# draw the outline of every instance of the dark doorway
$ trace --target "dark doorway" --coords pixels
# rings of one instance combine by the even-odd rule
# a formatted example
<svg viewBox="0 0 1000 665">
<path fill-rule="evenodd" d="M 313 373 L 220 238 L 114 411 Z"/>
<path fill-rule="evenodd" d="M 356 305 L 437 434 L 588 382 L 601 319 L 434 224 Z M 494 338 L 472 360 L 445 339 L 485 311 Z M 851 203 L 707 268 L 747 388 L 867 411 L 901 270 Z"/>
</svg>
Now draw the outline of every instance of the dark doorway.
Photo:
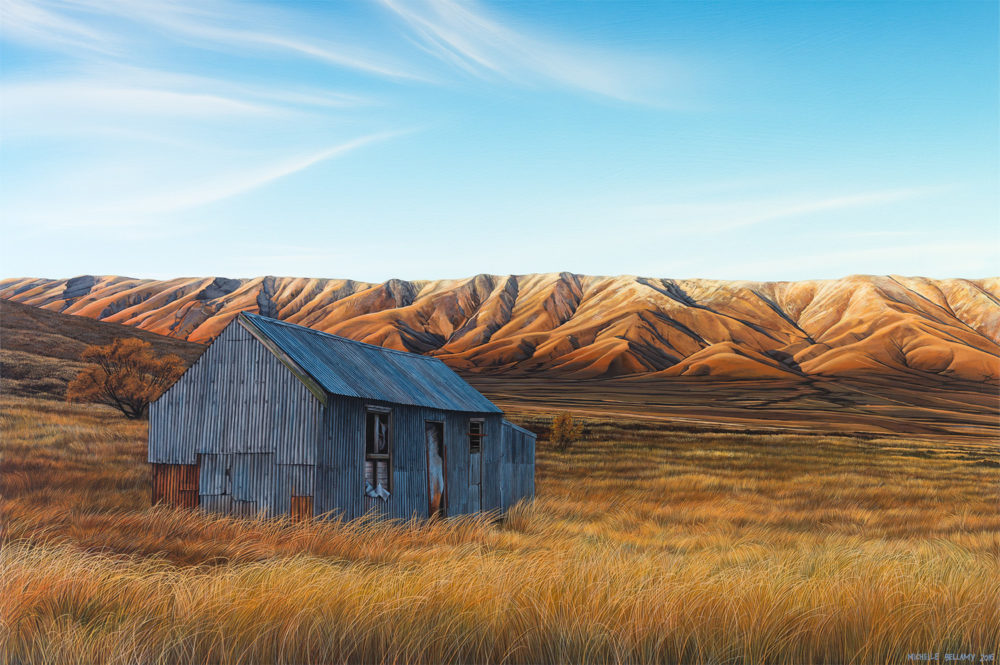
<svg viewBox="0 0 1000 665">
<path fill-rule="evenodd" d="M 443 422 L 425 421 L 425 435 L 427 452 L 429 500 L 429 517 L 446 516 L 445 451 L 443 436 Z"/>
</svg>

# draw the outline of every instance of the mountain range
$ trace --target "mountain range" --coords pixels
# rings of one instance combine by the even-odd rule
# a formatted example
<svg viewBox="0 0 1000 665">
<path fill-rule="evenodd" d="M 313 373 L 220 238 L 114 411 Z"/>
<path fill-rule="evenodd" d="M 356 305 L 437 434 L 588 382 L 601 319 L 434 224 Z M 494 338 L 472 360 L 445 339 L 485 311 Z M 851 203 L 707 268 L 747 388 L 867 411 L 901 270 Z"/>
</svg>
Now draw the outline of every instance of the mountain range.
<svg viewBox="0 0 1000 665">
<path fill-rule="evenodd" d="M 960 279 L 860 275 L 831 280 L 764 282 L 650 278 L 633 276 L 605 277 L 560 273 L 498 276 L 482 274 L 467 279 L 370 283 L 341 279 L 271 277 L 236 279 L 217 277 L 156 280 L 84 275 L 68 279 L 13 278 L 0 281 L 0 298 L 50 310 L 125 325 L 193 342 L 208 343 L 238 312 L 249 311 L 374 344 L 436 356 L 466 374 L 543 375 L 569 379 L 707 377 L 730 380 L 815 377 L 906 376 L 908 380 L 954 380 L 979 383 L 1000 381 L 1000 278 Z"/>
</svg>

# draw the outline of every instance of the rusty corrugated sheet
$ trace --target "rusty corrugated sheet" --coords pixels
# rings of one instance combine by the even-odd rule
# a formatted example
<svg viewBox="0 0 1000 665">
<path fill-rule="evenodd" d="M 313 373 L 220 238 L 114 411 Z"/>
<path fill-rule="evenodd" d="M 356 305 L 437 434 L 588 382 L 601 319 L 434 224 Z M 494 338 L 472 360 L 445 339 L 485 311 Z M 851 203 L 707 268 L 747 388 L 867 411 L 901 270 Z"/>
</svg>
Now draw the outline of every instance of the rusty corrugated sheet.
<svg viewBox="0 0 1000 665">
<path fill-rule="evenodd" d="M 151 469 L 152 477 L 152 500 L 153 504 L 162 503 L 188 508 L 197 508 L 199 504 L 198 500 L 199 470 L 197 465 L 163 464 L 153 464 Z"/>
<path fill-rule="evenodd" d="M 304 520 L 313 518 L 313 496 L 292 496 L 290 504 L 290 517 L 294 520 Z"/>
</svg>

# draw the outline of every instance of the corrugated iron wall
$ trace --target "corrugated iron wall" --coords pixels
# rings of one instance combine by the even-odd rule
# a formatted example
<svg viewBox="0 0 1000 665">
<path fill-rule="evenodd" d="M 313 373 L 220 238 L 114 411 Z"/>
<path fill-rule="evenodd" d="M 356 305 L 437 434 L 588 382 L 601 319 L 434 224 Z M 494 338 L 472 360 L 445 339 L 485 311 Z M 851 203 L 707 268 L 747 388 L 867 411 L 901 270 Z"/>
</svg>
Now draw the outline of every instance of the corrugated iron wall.
<svg viewBox="0 0 1000 665">
<path fill-rule="evenodd" d="M 317 514 L 331 511 L 351 520 L 371 512 L 380 516 L 405 519 L 415 516 L 426 517 L 428 513 L 427 470 L 424 437 L 424 420 L 444 420 L 444 413 L 417 407 L 331 396 L 327 412 L 327 434 L 318 454 L 316 509 Z M 365 458 L 365 417 L 367 405 L 391 409 L 389 430 L 392 474 L 389 500 L 369 497 L 365 494 L 364 462 Z"/>
<path fill-rule="evenodd" d="M 448 516 L 500 508 L 501 483 L 505 482 L 499 468 L 503 444 L 500 415 L 453 412 L 351 398 L 330 397 L 327 413 L 327 434 L 319 449 L 316 488 L 316 514 L 332 511 L 350 520 L 370 513 L 393 518 L 429 517 L 425 421 L 443 422 L 446 471 L 446 504 Z M 365 414 L 367 405 L 391 409 L 390 432 L 392 451 L 392 478 L 391 497 L 387 500 L 365 496 L 364 490 L 364 442 Z M 469 500 L 469 420 L 473 417 L 483 418 L 485 435 L 482 446 L 482 502 L 480 506 Z"/>
<path fill-rule="evenodd" d="M 502 510 L 506 511 L 519 500 L 534 497 L 534 476 L 536 435 L 505 420 L 502 424 L 505 456 L 499 468 L 506 484 L 502 504 Z"/>
<path fill-rule="evenodd" d="M 230 324 L 180 380 L 150 406 L 149 461 L 154 464 L 201 464 L 197 488 L 204 510 L 242 514 L 288 514 L 293 489 L 299 496 L 313 492 L 317 444 L 323 425 L 323 405 L 275 356 L 238 323 Z"/>
</svg>

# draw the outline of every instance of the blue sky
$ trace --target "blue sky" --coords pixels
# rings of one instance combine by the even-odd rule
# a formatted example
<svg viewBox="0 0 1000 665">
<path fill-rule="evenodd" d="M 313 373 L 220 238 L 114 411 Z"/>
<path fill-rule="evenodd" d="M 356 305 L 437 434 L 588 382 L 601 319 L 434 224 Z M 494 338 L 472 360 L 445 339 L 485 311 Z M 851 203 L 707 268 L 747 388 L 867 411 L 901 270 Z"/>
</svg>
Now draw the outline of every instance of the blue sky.
<svg viewBox="0 0 1000 665">
<path fill-rule="evenodd" d="M 976 278 L 1000 273 L 1000 132 L 998 128 L 998 11 L 996 2 L 764 3 L 742 2 L 530 2 L 484 3 L 382 1 L 246 3 L 209 0 L 5 0 L 0 9 L 0 185 L 3 276 L 65 277 L 85 273 L 147 277 L 292 275 L 368 280 L 457 278 L 480 273 L 572 272 L 763 280 L 834 278 L 858 272 Z"/>
</svg>

